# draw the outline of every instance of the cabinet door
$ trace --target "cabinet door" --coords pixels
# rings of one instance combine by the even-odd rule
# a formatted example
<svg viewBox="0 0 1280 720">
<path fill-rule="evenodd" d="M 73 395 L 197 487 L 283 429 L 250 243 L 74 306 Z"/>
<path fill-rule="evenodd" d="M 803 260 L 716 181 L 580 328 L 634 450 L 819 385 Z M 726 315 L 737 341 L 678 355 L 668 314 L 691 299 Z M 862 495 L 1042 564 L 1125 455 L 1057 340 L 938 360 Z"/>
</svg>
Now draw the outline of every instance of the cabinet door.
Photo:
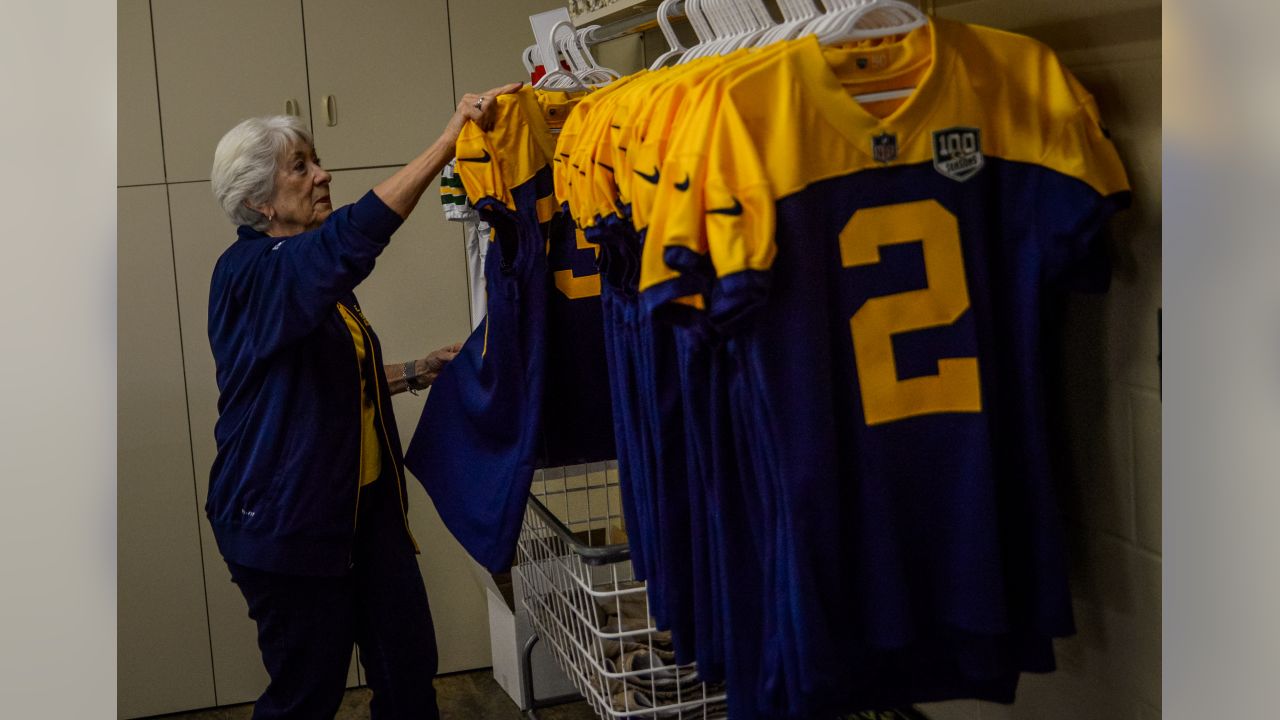
<svg viewBox="0 0 1280 720">
<path fill-rule="evenodd" d="M 304 0 L 308 69 L 317 149 L 326 166 L 332 169 L 404 164 L 414 158 L 436 138 L 454 108 L 447 8 L 445 0 L 379 0 L 354 4 L 345 0 Z"/>
<path fill-rule="evenodd" d="M 209 179 L 214 150 L 219 139 L 238 122 L 248 117 L 285 113 L 287 101 L 293 101 L 305 123 L 309 124 L 306 67 L 300 0 L 165 0 L 152 3 L 160 106 L 168 181 L 177 182 Z"/>
<path fill-rule="evenodd" d="M 208 473 L 215 456 L 214 425 L 217 418 L 217 391 L 213 360 L 207 336 L 208 289 L 213 266 L 221 252 L 235 239 L 235 229 L 214 199 L 209 182 L 170 185 L 170 196 L 178 290 L 183 328 L 183 345 L 189 402 L 197 494 L 201 507 L 200 520 L 213 662 L 217 684 L 218 705 L 253 701 L 269 681 L 256 644 L 256 627 L 247 614 L 247 606 L 222 559 L 203 510 L 208 488 Z"/>
<path fill-rule="evenodd" d="M 465 256 L 460 226 L 444 219 L 433 185 L 379 259 L 374 271 L 355 291 L 363 311 L 380 337 L 386 362 L 401 362 L 424 355 L 429 351 L 466 339 L 470 331 Z M 421 550 L 419 563 L 430 600 L 439 653 L 439 672 L 444 673 L 490 666 L 487 606 L 482 590 L 473 579 L 470 560 L 443 524 L 419 481 L 411 476 L 407 479 L 410 527 Z M 335 204 L 355 202 L 368 189 L 391 174 L 393 169 L 335 172 L 331 191 Z M 408 446 L 426 398 L 403 392 L 392 399 L 402 444 Z"/>
<path fill-rule="evenodd" d="M 565 3 L 548 0 L 449 0 L 455 88 L 456 95 L 468 92 L 481 92 L 506 83 L 530 80 L 521 62 L 521 52 L 535 41 L 527 16 L 553 9 Z"/>
<path fill-rule="evenodd" d="M 199 510 L 193 472 L 166 189 L 163 185 L 118 189 L 118 359 L 117 421 L 118 571 L 118 715 L 125 718 L 154 715 L 214 705 L 215 701 L 198 520 Z"/>
<path fill-rule="evenodd" d="M 118 4 L 117 103 L 118 152 L 117 185 L 134 185 L 160 183 L 165 181 L 153 47 L 149 0 L 120 0 Z"/>
</svg>

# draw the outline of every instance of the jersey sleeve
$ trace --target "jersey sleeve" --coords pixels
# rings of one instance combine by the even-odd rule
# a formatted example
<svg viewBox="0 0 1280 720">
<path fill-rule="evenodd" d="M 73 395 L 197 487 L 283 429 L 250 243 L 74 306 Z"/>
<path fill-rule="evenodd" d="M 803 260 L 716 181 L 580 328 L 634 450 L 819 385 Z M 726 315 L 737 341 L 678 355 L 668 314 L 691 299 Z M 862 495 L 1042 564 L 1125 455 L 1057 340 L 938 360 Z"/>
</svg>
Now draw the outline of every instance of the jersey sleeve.
<svg viewBox="0 0 1280 720">
<path fill-rule="evenodd" d="M 776 253 L 775 197 L 766 166 L 752 133 L 730 97 L 723 100 L 707 144 L 707 158 L 703 191 L 704 240 L 715 275 L 708 308 L 712 322 L 727 333 L 768 299 L 770 272 Z"/>
<path fill-rule="evenodd" d="M 1094 98 L 1063 68 L 1064 79 L 1076 104 L 1075 111 L 1061 124 L 1041 163 L 1072 179 L 1060 191 L 1040 194 L 1039 216 L 1045 220 L 1044 247 L 1046 262 L 1046 277 L 1050 282 L 1073 289 L 1087 291 L 1105 291 L 1109 281 L 1110 267 L 1103 226 L 1113 213 L 1128 206 L 1131 194 L 1128 179 L 1119 155 L 1102 121 Z"/>
<path fill-rule="evenodd" d="M 471 121 L 464 125 L 455 146 L 458 174 L 462 181 L 468 198 L 483 219 L 492 226 L 495 241 L 505 265 L 514 265 L 520 262 L 519 224 L 514 190 L 534 178 L 538 170 L 550 162 L 545 156 L 551 149 L 543 150 L 527 115 L 532 98 L 519 93 L 532 93 L 532 89 L 524 88 L 520 92 L 497 96 L 495 127 L 486 133 Z M 555 199 L 549 186 L 545 198 L 540 198 L 537 210 L 540 221 L 554 210 Z"/>
<path fill-rule="evenodd" d="M 621 97 L 611 105 L 607 124 L 603 126 L 597 138 L 592 160 L 587 169 L 589 178 L 593 186 L 593 194 L 596 204 L 595 215 L 602 218 L 609 215 L 621 215 L 621 203 L 617 178 L 617 154 L 616 146 L 623 116 L 629 111 L 625 95 L 633 91 L 630 87 L 621 91 Z"/>
<path fill-rule="evenodd" d="M 500 152 L 491 134 L 485 132 L 472 122 L 467 122 L 460 131 L 455 147 L 457 176 L 461 181 L 467 200 L 478 209 L 484 209 L 496 203 L 514 212 L 515 205 L 510 188 L 506 183 L 500 164 Z"/>
<path fill-rule="evenodd" d="M 462 181 L 457 174 L 455 159 L 449 161 L 441 171 L 439 182 L 442 208 L 446 220 L 461 222 L 473 222 L 478 220 L 478 215 L 469 202 Z"/>
<path fill-rule="evenodd" d="M 565 120 L 557 137 L 555 152 L 552 165 L 553 169 L 554 191 L 558 202 L 562 205 L 570 204 L 570 187 L 571 181 L 569 160 L 579 138 L 585 118 L 590 114 L 592 102 L 588 97 L 576 105 Z"/>
<path fill-rule="evenodd" d="M 702 189 L 705 178 L 707 156 L 706 147 L 701 141 L 714 120 L 714 100 L 707 91 L 695 100 L 691 95 L 687 107 L 696 108 L 678 116 L 673 123 L 665 157 L 653 159 L 659 163 L 654 173 L 649 219 L 642 248 L 639 286 L 646 308 L 651 312 L 679 297 L 708 292 L 714 274 L 710 267 L 704 222 Z"/>
</svg>

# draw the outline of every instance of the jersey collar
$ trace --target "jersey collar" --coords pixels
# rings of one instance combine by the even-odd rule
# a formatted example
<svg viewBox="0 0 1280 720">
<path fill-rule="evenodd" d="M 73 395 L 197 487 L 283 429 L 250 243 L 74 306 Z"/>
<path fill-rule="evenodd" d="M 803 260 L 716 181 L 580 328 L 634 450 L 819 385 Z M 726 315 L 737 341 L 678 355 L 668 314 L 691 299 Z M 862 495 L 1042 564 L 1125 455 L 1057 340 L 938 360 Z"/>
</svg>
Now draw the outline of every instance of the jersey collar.
<svg viewBox="0 0 1280 720">
<path fill-rule="evenodd" d="M 930 116 L 938 107 L 937 98 L 944 89 L 951 71 L 952 54 L 946 42 L 938 42 L 945 24 L 931 19 L 928 24 L 912 31 L 901 41 L 909 55 L 927 52 L 932 60 L 913 93 L 887 117 L 880 118 L 870 113 L 851 97 L 832 67 L 815 37 L 810 36 L 798 53 L 802 69 L 801 76 L 821 100 L 818 105 L 834 127 L 860 152 L 868 155 L 865 139 L 874 133 L 887 132 L 898 134 L 898 142 L 904 144 L 923 129 Z"/>
</svg>

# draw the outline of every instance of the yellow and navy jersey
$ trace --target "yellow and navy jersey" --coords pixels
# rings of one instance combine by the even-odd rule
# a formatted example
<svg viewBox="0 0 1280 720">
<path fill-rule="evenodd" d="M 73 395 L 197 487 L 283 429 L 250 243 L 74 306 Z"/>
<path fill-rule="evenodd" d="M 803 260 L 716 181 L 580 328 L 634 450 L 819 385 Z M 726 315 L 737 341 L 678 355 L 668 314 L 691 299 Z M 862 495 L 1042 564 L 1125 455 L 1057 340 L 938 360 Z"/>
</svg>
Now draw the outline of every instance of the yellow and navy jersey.
<svg viewBox="0 0 1280 720">
<path fill-rule="evenodd" d="M 636 570 L 648 580 L 651 609 L 660 627 L 671 628 L 679 661 L 697 656 L 701 674 L 712 679 L 723 675 L 725 645 L 720 618 L 727 617 L 728 589 L 735 586 L 751 595 L 755 583 L 740 563 L 731 565 L 716 549 L 724 545 L 712 520 L 729 504 L 723 493 L 706 491 L 703 470 L 711 466 L 708 458 L 690 470 L 688 422 L 705 422 L 704 406 L 683 407 L 705 389 L 683 387 L 684 368 L 673 329 L 654 321 L 641 309 L 636 294 L 643 229 L 630 215 L 628 182 L 657 182 L 657 174 L 632 179 L 628 155 L 635 155 L 644 141 L 665 148 L 664 139 L 680 125 L 671 123 L 680 111 L 689 112 L 696 104 L 682 105 L 685 92 L 674 93 L 662 106 L 670 115 L 650 124 L 649 114 L 675 84 L 685 91 L 698 88 L 696 79 L 726 69 L 752 52 L 741 51 L 725 58 L 708 58 L 693 64 L 639 75 L 590 106 L 590 116 L 582 121 L 567 163 L 576 182 L 569 198 L 578 218 L 589 218 L 588 237 L 602 247 L 610 376 L 615 404 L 620 469 L 640 521 L 631 524 Z M 734 578 L 711 587 L 694 581 L 694 577 Z M 740 641 L 734 648 L 746 657 L 755 653 Z"/>
<path fill-rule="evenodd" d="M 1073 631 L 1053 479 L 1044 394 L 1043 319 L 1062 290 L 1104 287 L 1107 263 L 1099 231 L 1107 216 L 1128 202 L 1128 179 L 1090 96 L 1047 47 L 1023 35 L 935 20 L 895 42 L 825 49 L 811 37 L 703 83 L 701 96 L 662 162 L 648 229 L 640 288 L 653 308 L 694 291 L 706 293 L 708 319 L 722 334 L 742 385 L 733 402 L 754 485 L 766 502 L 775 574 L 765 582 L 788 597 L 776 622 L 787 648 L 763 650 L 789 677 L 807 679 L 787 692 L 798 707 L 827 693 L 872 691 L 848 680 L 889 652 L 964 652 L 952 658 L 959 677 L 939 677 L 935 691 L 1010 700 L 1019 669 L 1044 669 L 1047 640 Z M 862 106 L 851 95 L 905 85 L 917 87 L 907 99 Z M 982 677 L 982 666 L 1003 671 Z M 852 616 L 847 600 L 860 597 Z"/>
<path fill-rule="evenodd" d="M 580 210 L 585 205 L 576 198 L 583 185 L 581 178 L 585 173 L 580 169 L 581 155 L 587 144 L 588 123 L 600 116 L 594 110 L 596 106 L 604 101 L 614 92 L 630 83 L 634 76 L 629 76 L 621 79 L 606 87 L 592 92 L 578 99 L 576 106 L 565 122 L 557 139 L 556 153 L 554 157 L 554 188 L 557 201 L 568 208 L 579 227 L 590 227 L 593 218 L 583 215 Z"/>
<path fill-rule="evenodd" d="M 613 459 L 612 412 L 605 374 L 599 276 L 594 251 L 560 209 L 554 195 L 552 165 L 557 143 L 551 128 L 564 122 L 577 98 L 563 93 L 544 93 L 528 87 L 496 98 L 496 126 L 487 133 L 471 122 L 464 126 L 456 143 L 457 169 L 470 202 L 492 228 L 490 249 L 485 259 L 486 316 L 433 385 L 405 461 L 425 485 L 447 527 L 478 562 L 496 573 L 510 567 L 533 468 Z"/>
</svg>

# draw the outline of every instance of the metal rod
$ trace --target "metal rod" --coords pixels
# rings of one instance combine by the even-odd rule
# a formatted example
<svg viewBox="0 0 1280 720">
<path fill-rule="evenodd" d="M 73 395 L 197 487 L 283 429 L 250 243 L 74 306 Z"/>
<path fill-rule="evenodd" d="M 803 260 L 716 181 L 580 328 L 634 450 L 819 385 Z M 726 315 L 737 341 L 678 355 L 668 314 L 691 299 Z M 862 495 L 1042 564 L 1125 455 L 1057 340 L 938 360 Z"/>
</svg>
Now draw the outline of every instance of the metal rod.
<svg viewBox="0 0 1280 720">
<path fill-rule="evenodd" d="M 635 15 L 615 21 L 603 24 L 585 36 L 584 41 L 590 44 L 597 44 L 628 35 L 657 27 L 657 8 L 645 10 Z M 672 4 L 672 19 L 683 17 L 684 2 L 680 1 Z"/>
</svg>

